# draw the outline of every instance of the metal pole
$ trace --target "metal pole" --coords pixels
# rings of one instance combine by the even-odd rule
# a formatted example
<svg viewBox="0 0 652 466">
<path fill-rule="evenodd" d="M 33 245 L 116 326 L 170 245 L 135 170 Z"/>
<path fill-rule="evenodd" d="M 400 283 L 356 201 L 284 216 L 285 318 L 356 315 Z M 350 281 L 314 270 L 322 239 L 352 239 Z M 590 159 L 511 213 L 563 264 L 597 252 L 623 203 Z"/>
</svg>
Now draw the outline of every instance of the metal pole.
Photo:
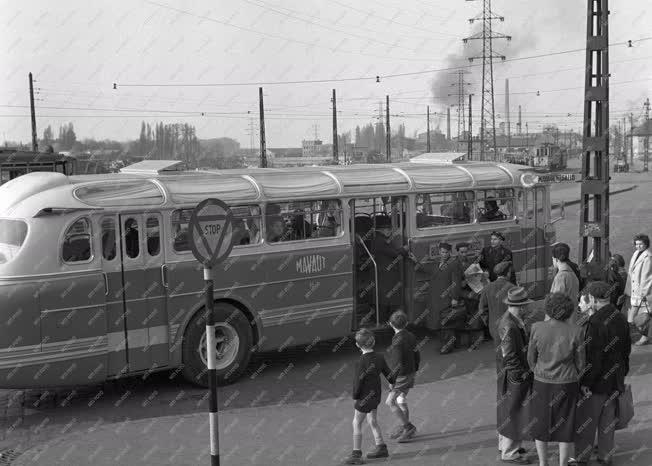
<svg viewBox="0 0 652 466">
<path fill-rule="evenodd" d="M 260 125 L 260 163 L 261 168 L 267 168 L 266 146 L 265 133 L 264 111 L 263 94 L 263 88 L 259 86 L 259 103 Z"/>
<path fill-rule="evenodd" d="M 472 108 L 472 94 L 469 94 L 469 102 L 468 109 L 469 109 L 468 118 L 469 122 L 468 127 L 468 149 L 467 158 L 468 160 L 472 160 Z"/>
<path fill-rule="evenodd" d="M 210 267 L 204 267 L 205 293 L 206 323 L 206 337 L 208 369 L 209 395 L 209 426 L 210 444 L 211 466 L 220 466 L 219 447 L 218 399 L 217 385 L 216 362 L 217 357 L 216 353 L 217 349 L 216 347 L 214 311 L 214 285 Z"/>
<path fill-rule="evenodd" d="M 649 123 L 650 101 L 647 97 L 645 104 L 645 127 L 644 132 L 645 130 L 644 145 L 644 158 L 643 171 L 646 172 L 648 171 L 649 157 L 649 137 L 650 127 Z"/>
<path fill-rule="evenodd" d="M 337 123 L 337 119 L 336 112 L 337 114 L 336 105 L 336 91 L 334 88 L 332 91 L 332 105 L 333 103 L 332 109 L 333 115 L 332 113 L 333 123 L 333 160 L 336 164 L 339 163 L 338 148 L 338 140 Z"/>
<path fill-rule="evenodd" d="M 34 100 L 33 81 L 32 74 L 30 71 L 29 76 L 29 85 L 30 101 L 31 117 L 32 139 L 32 149 L 35 153 L 38 149 L 38 145 L 36 125 L 35 112 Z"/>
<path fill-rule="evenodd" d="M 391 134 L 390 125 L 389 102 L 389 97 L 387 94 L 386 99 L 386 141 L 387 159 L 387 163 L 391 162 Z"/>
<path fill-rule="evenodd" d="M 427 150 L 426 152 L 430 153 L 431 149 L 430 140 L 430 117 L 429 106 L 427 106 Z"/>
<path fill-rule="evenodd" d="M 633 170 L 634 162 L 633 140 L 633 113 L 630 113 L 630 138 L 629 142 L 630 146 L 630 170 Z"/>
</svg>

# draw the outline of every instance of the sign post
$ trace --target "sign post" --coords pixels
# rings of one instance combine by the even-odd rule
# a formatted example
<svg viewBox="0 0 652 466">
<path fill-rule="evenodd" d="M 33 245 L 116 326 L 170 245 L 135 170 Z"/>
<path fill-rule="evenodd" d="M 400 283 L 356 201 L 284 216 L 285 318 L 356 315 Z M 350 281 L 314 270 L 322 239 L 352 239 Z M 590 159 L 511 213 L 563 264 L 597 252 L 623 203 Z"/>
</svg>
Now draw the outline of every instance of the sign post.
<svg viewBox="0 0 652 466">
<path fill-rule="evenodd" d="M 192 251 L 196 259 L 204 265 L 206 322 L 206 334 L 209 392 L 209 417 L 211 466 L 220 466 L 219 454 L 218 401 L 216 368 L 217 350 L 215 332 L 214 299 L 214 282 L 212 276 L 212 267 L 221 262 L 229 256 L 233 246 L 233 230 L 232 213 L 228 206 L 222 201 L 217 199 L 206 199 L 197 205 L 191 217 L 189 224 Z"/>
</svg>

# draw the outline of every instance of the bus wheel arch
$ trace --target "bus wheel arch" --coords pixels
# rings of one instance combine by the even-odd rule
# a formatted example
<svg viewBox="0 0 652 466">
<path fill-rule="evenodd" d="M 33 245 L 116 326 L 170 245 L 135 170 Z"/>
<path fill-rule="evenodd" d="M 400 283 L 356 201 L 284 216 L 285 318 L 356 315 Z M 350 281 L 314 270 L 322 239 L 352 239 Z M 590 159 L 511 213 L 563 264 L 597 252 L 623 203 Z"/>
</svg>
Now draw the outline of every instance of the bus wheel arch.
<svg viewBox="0 0 652 466">
<path fill-rule="evenodd" d="M 215 301 L 216 324 L 215 329 L 218 353 L 218 363 L 216 368 L 218 385 L 225 385 L 236 381 L 247 368 L 253 351 L 254 345 L 258 340 L 258 329 L 249 311 L 241 304 L 236 301 L 223 299 Z M 182 372 L 185 379 L 194 384 L 204 387 L 208 387 L 208 371 L 206 365 L 206 340 L 205 309 L 203 305 L 193 314 L 185 328 L 181 347 L 182 359 Z"/>
</svg>

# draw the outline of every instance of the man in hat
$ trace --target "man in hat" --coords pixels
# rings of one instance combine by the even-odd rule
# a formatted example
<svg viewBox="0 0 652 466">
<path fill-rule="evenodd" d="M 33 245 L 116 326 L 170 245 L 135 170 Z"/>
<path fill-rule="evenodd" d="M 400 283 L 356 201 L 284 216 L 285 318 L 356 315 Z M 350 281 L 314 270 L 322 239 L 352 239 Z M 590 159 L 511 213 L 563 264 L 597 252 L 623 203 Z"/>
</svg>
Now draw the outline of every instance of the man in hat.
<svg viewBox="0 0 652 466">
<path fill-rule="evenodd" d="M 502 262 L 513 262 L 511 250 L 504 246 L 505 237 L 501 232 L 493 231 L 490 238 L 490 246 L 484 247 L 481 252 L 479 260 L 479 265 L 489 273 L 489 280 L 492 281 L 496 280 L 496 276 L 494 269 L 496 265 Z M 516 285 L 516 275 L 513 267 L 509 278 L 512 283 Z"/>
<path fill-rule="evenodd" d="M 485 325 L 479 312 L 478 314 L 479 295 L 468 284 L 466 278 L 466 272 L 469 267 L 477 262 L 478 258 L 476 253 L 472 250 L 470 242 L 461 242 L 454 245 L 458 253 L 457 258 L 459 260 L 463 276 L 461 290 L 461 294 L 467 313 L 467 326 L 466 330 L 469 331 L 469 339 L 468 346 L 472 349 L 482 342 L 485 331 Z"/>
<path fill-rule="evenodd" d="M 466 310 L 461 302 L 461 289 L 463 277 L 460 261 L 451 256 L 452 246 L 448 243 L 443 242 L 438 245 L 439 253 L 439 260 L 435 263 L 430 281 L 431 303 L 430 310 L 429 329 L 441 328 L 441 343 L 440 354 L 446 354 L 453 350 L 458 339 L 458 332 L 464 328 L 466 319 Z"/>
<path fill-rule="evenodd" d="M 507 305 L 504 301 L 506 298 L 509 290 L 516 286 L 508 280 L 511 274 L 512 262 L 501 262 L 494 267 L 494 271 L 496 275 L 496 280 L 488 284 L 481 292 L 480 297 L 478 311 L 483 317 L 487 324 L 490 335 L 496 346 L 499 344 L 500 340 L 498 336 L 498 324 L 507 309 Z"/>
<path fill-rule="evenodd" d="M 499 349 L 496 354 L 497 384 L 497 428 L 499 436 L 499 448 L 502 462 L 521 464 L 529 464 L 529 459 L 524 455 L 525 451 L 521 447 L 521 443 L 529 437 L 527 432 L 530 421 L 528 409 L 528 397 L 531 390 L 532 374 L 528 365 L 527 356 L 528 335 L 522 314 L 525 306 L 533 302 L 528 296 L 526 289 L 522 287 L 514 287 L 508 290 L 504 303 L 508 306 L 498 325 L 498 335 L 500 340 Z"/>
</svg>

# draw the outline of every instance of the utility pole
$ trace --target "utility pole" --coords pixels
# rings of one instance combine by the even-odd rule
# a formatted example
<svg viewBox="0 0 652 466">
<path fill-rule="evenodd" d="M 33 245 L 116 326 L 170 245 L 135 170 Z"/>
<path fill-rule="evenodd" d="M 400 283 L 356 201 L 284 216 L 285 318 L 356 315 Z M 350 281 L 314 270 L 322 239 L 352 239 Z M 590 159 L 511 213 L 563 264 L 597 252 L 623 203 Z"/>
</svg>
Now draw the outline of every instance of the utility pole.
<svg viewBox="0 0 652 466">
<path fill-rule="evenodd" d="M 630 138 L 629 142 L 630 148 L 630 170 L 633 170 L 634 161 L 633 140 L 633 131 L 634 127 L 633 120 L 633 113 L 630 113 L 629 117 L 630 119 Z"/>
<path fill-rule="evenodd" d="M 518 128 L 518 135 L 521 136 L 522 134 L 522 128 L 521 109 L 521 105 L 519 105 L 518 120 L 517 126 Z"/>
<path fill-rule="evenodd" d="M 587 0 L 587 30 L 585 76 L 581 197 L 579 234 L 580 238 L 580 260 L 587 264 L 586 275 L 589 280 L 600 280 L 609 257 L 609 137 L 609 81 L 608 0 Z M 587 261 L 592 255 L 592 261 Z"/>
<path fill-rule="evenodd" d="M 336 91 L 334 88 L 332 91 L 332 101 L 333 133 L 333 160 L 335 164 L 339 163 L 338 141 L 337 122 L 336 97 Z"/>
<path fill-rule="evenodd" d="M 468 143 L 467 160 L 473 160 L 473 152 L 472 129 L 472 95 L 474 94 L 469 94 L 468 115 Z"/>
<path fill-rule="evenodd" d="M 504 21 L 504 17 L 499 15 L 495 15 L 491 8 L 491 0 L 482 0 L 483 4 L 482 13 L 473 18 L 469 19 L 470 24 L 477 20 L 482 20 L 482 31 L 473 35 L 463 39 L 464 44 L 471 40 L 482 40 L 482 55 L 468 58 L 471 63 L 474 59 L 482 59 L 482 76 L 483 74 L 481 97 L 480 160 L 485 160 L 486 156 L 486 144 L 490 143 L 493 148 L 494 159 L 497 154 L 496 139 L 494 93 L 493 70 L 493 62 L 494 58 L 499 58 L 504 61 L 506 57 L 493 51 L 493 39 L 504 39 L 511 40 L 511 36 L 493 32 L 492 22 L 496 20 Z"/>
<path fill-rule="evenodd" d="M 457 138 L 456 149 L 459 153 L 460 148 L 461 138 L 465 130 L 466 125 L 465 122 L 465 92 L 464 87 L 469 85 L 472 83 L 463 81 L 464 75 L 470 72 L 466 70 L 459 70 L 455 73 L 458 79 L 456 83 L 451 84 L 451 87 L 456 87 L 457 92 L 447 95 L 457 97 Z"/>
<path fill-rule="evenodd" d="M 649 140 L 650 126 L 649 121 L 650 105 L 650 101 L 648 97 L 644 105 L 645 107 L 645 121 L 644 130 L 645 134 L 644 143 L 644 150 L 643 169 L 644 173 L 648 171 L 649 155 Z"/>
<path fill-rule="evenodd" d="M 260 126 L 260 168 L 267 168 L 266 146 L 265 131 L 264 111 L 263 92 L 263 88 L 259 86 L 259 104 Z"/>
<path fill-rule="evenodd" d="M 507 146 L 506 153 L 510 152 L 511 148 L 511 135 L 510 124 L 509 101 L 509 79 L 505 79 L 505 104 L 506 126 L 506 132 Z"/>
<path fill-rule="evenodd" d="M 387 158 L 387 162 L 391 164 L 391 136 L 390 125 L 389 102 L 389 95 L 386 95 L 386 142 Z"/>
<path fill-rule="evenodd" d="M 32 140 L 32 150 L 37 153 L 38 150 L 38 145 L 36 125 L 35 108 L 34 104 L 34 100 L 33 81 L 32 74 L 30 71 L 29 75 L 29 86 L 30 100 L 31 118 Z"/>
<path fill-rule="evenodd" d="M 430 115 L 429 106 L 427 106 L 427 122 L 426 143 L 426 152 L 430 154 L 431 149 L 430 138 Z"/>
<path fill-rule="evenodd" d="M 450 128 L 450 106 L 448 106 L 447 109 L 447 141 L 450 141 L 451 137 Z"/>
</svg>

